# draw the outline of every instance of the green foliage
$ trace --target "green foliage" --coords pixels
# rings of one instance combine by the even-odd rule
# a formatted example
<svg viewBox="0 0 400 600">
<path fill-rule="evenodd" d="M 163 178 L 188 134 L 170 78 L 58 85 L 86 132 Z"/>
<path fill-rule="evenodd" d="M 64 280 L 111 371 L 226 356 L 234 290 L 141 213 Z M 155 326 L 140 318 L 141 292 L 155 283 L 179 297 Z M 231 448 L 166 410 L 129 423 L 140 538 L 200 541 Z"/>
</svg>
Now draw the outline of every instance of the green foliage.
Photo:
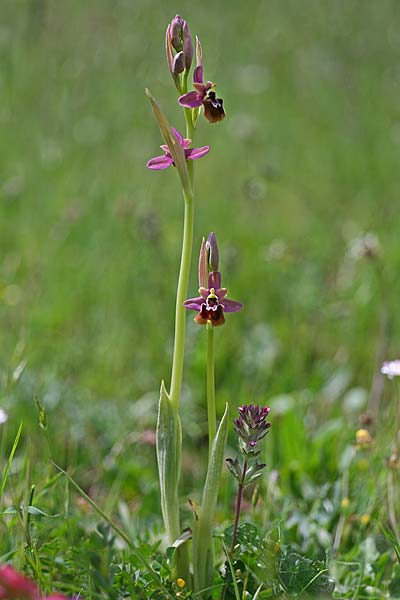
<svg viewBox="0 0 400 600">
<path fill-rule="evenodd" d="M 290 550 L 290 548 L 286 548 L 281 550 L 282 555 L 279 561 L 279 576 L 286 592 L 294 597 L 305 595 L 316 596 L 320 598 L 324 597 L 331 598 L 335 587 L 335 582 L 327 575 L 327 565 L 321 561 L 313 561 L 297 553 Z"/>
<path fill-rule="evenodd" d="M 206 478 L 202 494 L 201 505 L 194 515 L 193 532 L 193 550 L 194 590 L 197 592 L 209 587 L 212 578 L 214 563 L 214 554 L 212 544 L 212 530 L 216 509 L 221 479 L 221 473 L 229 424 L 229 408 L 227 404 L 212 445 Z"/>
<path fill-rule="evenodd" d="M 217 412 L 250 401 L 271 406 L 272 430 L 265 447 L 266 477 L 246 493 L 243 520 L 253 522 L 242 530 L 237 583 L 257 598 L 284 597 L 288 583 L 297 595 L 324 564 L 334 580 L 336 598 L 361 600 L 399 596 L 399 545 L 387 515 L 387 460 L 393 451 L 396 387 L 379 379 L 379 361 L 399 354 L 398 119 L 398 2 L 267 1 L 250 5 L 237 0 L 168 5 L 160 0 L 110 1 L 3 0 L 1 7 L 0 210 L 0 406 L 9 417 L 0 427 L 0 561 L 8 560 L 41 583 L 44 593 L 57 589 L 90 600 L 166 596 L 134 553 L 104 527 L 104 522 L 48 461 L 50 454 L 130 537 L 159 573 L 168 593 L 190 595 L 190 581 L 180 591 L 171 573 L 161 522 L 154 440 L 159 381 L 169 372 L 175 287 L 183 206 L 174 172 L 149 173 L 144 166 L 162 141 L 143 88 L 150 85 L 173 126 L 183 128 L 162 49 L 165 26 L 175 12 L 182 12 L 202 38 L 206 77 L 216 82 L 227 109 L 226 121 L 214 127 L 200 120 L 196 143 L 211 145 L 210 155 L 199 163 L 195 186 L 198 195 L 195 238 L 212 227 L 219 237 L 230 295 L 244 302 L 246 310 L 216 333 Z M 184 508 L 188 497 L 199 500 L 207 457 L 204 370 L 204 338 L 189 318 L 182 407 L 185 455 L 179 501 Z M 378 398 L 379 409 L 370 428 L 373 441 L 371 448 L 354 450 L 354 436 L 360 417 Z M 226 474 L 215 513 L 218 523 L 231 524 L 234 483 Z M 359 256 L 360 240 L 367 230 L 378 235 L 381 253 L 376 257 Z M 229 573 L 215 568 L 212 594 L 216 600 Z M 399 472 L 393 471 L 396 517 L 399 521 Z M 216 565 L 226 560 L 216 537 Z M 186 509 L 182 529 L 190 525 L 191 513 Z M 332 551 L 340 523 L 343 529 L 336 549 Z M 40 397 L 40 424 L 33 399 Z M 197 288 L 193 259 L 191 289 Z M 233 449 L 236 443 L 230 431 L 227 444 Z M 20 421 L 23 431 L 15 444 Z"/>
<path fill-rule="evenodd" d="M 164 382 L 162 382 L 161 387 L 158 413 L 157 430 L 157 456 L 160 479 L 161 503 L 164 519 L 167 526 L 167 535 L 171 544 L 179 535 L 179 515 L 178 486 L 181 462 L 181 430 L 180 419 L 173 407 L 165 387 Z"/>
</svg>

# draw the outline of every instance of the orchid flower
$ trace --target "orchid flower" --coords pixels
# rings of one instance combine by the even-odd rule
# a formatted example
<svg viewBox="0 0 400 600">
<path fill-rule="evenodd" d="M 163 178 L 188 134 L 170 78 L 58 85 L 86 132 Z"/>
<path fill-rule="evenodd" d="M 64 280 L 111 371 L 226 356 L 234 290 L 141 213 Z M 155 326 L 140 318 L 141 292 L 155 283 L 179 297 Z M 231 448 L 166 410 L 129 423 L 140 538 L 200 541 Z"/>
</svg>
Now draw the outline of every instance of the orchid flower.
<svg viewBox="0 0 400 600">
<path fill-rule="evenodd" d="M 223 100 L 216 97 L 215 85 L 212 81 L 203 82 L 203 74 L 204 71 L 202 49 L 200 42 L 196 37 L 196 46 L 197 64 L 193 76 L 194 82 L 193 87 L 196 89 L 183 95 L 178 99 L 180 105 L 187 108 L 195 108 L 204 107 L 204 115 L 209 122 L 214 123 L 222 120 L 225 116 L 225 112 L 223 108 Z"/>
<path fill-rule="evenodd" d="M 205 146 L 198 148 L 190 148 L 191 140 L 183 137 L 177 129 L 171 128 L 174 135 L 177 139 L 180 145 L 184 150 L 186 159 L 195 160 L 202 157 L 208 153 L 210 148 L 209 146 Z M 150 170 L 163 170 L 174 164 L 174 161 L 167 145 L 164 144 L 159 147 L 164 151 L 164 155 L 155 157 L 149 160 L 146 165 Z"/>
<path fill-rule="evenodd" d="M 226 288 L 221 288 L 221 275 L 218 270 L 218 247 L 215 236 L 212 232 L 207 241 L 203 241 L 200 251 L 199 264 L 199 292 L 200 296 L 186 300 L 184 303 L 185 308 L 189 310 L 194 310 L 199 311 L 194 320 L 197 324 L 202 325 L 209 323 L 213 326 L 217 326 L 222 325 L 225 321 L 224 313 L 235 312 L 242 310 L 244 304 L 225 298 L 228 292 Z M 211 273 L 207 274 L 210 267 L 213 269 Z"/>
</svg>

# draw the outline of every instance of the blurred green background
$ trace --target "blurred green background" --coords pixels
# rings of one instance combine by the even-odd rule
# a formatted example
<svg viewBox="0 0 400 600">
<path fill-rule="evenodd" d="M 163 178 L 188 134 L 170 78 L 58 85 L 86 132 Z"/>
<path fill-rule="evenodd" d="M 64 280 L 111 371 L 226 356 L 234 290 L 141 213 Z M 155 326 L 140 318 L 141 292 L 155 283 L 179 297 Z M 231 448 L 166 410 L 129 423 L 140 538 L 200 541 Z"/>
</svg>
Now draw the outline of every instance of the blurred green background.
<svg viewBox="0 0 400 600">
<path fill-rule="evenodd" d="M 227 400 L 234 407 L 242 402 L 270 403 L 276 422 L 275 442 L 268 440 L 268 464 L 283 468 L 309 460 L 307 442 L 330 424 L 336 443 L 352 441 L 359 415 L 367 408 L 375 373 L 373 398 L 381 399 L 380 361 L 399 353 L 399 237 L 400 53 L 399 2 L 386 0 L 380 2 L 309 0 L 167 2 L 159 0 L 2 0 L 0 32 L 0 266 L 1 388 L 0 405 L 9 415 L 10 440 L 20 418 L 35 418 L 33 395 L 37 393 L 51 415 L 51 431 L 65 464 L 65 444 L 77 464 L 86 459 L 94 466 L 121 436 L 155 426 L 157 394 L 162 377 L 169 381 L 172 349 L 175 293 L 180 253 L 183 206 L 178 178 L 173 170 L 155 173 L 145 169 L 146 160 L 159 153 L 160 136 L 143 88 L 150 87 L 173 125 L 183 131 L 183 120 L 164 56 L 165 25 L 179 12 L 203 42 L 206 78 L 216 82 L 228 112 L 225 121 L 214 126 L 200 118 L 195 144 L 211 144 L 211 154 L 196 163 L 196 204 L 195 247 L 189 297 L 197 293 L 197 251 L 202 236 L 214 229 L 220 243 L 222 276 L 232 298 L 245 302 L 244 312 L 228 316 L 226 325 L 217 331 L 217 392 L 219 411 Z M 184 382 L 183 419 L 186 442 L 202 440 L 206 431 L 205 390 L 205 330 L 194 325 L 190 312 Z M 325 473 L 329 466 L 324 450 L 330 438 L 322 437 L 311 460 Z M 285 428 L 278 437 L 280 414 L 289 414 L 286 451 L 282 450 Z M 142 464 L 154 465 L 153 449 Z M 149 483 L 140 478 L 142 495 Z M 329 459 L 336 469 L 336 453 Z M 30 440 L 37 435 L 32 424 Z"/>
</svg>

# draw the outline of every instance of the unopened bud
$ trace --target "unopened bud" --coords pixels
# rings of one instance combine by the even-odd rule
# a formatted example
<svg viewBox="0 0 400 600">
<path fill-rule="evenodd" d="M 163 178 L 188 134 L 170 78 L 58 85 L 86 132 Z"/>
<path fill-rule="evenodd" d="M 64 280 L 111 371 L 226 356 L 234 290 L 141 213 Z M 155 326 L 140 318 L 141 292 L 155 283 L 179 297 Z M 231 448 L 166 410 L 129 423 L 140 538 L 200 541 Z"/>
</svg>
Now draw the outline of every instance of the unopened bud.
<svg viewBox="0 0 400 600">
<path fill-rule="evenodd" d="M 187 70 L 189 70 L 191 66 L 193 58 L 193 54 L 194 52 L 192 38 L 189 27 L 186 21 L 184 21 L 182 29 L 183 43 L 183 49 L 185 57 L 185 65 Z"/>
<path fill-rule="evenodd" d="M 206 248 L 208 257 L 208 266 L 211 271 L 218 271 L 219 261 L 219 253 L 218 246 L 215 234 L 211 232 L 208 237 L 206 244 Z"/>
<path fill-rule="evenodd" d="M 183 30 L 184 20 L 177 14 L 171 22 L 170 27 L 171 42 L 175 50 L 179 52 L 183 50 Z"/>
<path fill-rule="evenodd" d="M 184 61 L 185 67 L 188 71 L 192 63 L 194 51 L 191 33 L 187 22 L 178 15 L 176 15 L 169 26 L 169 33 L 171 45 L 177 53 L 184 52 Z"/>
<path fill-rule="evenodd" d="M 184 71 L 185 69 L 185 56 L 183 51 L 177 53 L 174 58 L 173 61 L 172 71 L 174 75 L 178 75 Z"/>
</svg>

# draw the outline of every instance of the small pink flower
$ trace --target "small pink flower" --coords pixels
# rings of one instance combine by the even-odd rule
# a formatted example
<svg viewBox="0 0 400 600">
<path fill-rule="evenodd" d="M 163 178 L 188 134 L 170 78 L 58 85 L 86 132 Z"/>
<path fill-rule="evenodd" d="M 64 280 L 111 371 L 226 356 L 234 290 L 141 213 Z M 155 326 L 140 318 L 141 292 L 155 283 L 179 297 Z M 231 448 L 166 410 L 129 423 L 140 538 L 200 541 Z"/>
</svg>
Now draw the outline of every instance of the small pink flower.
<svg viewBox="0 0 400 600">
<path fill-rule="evenodd" d="M 191 140 L 184 138 L 176 128 L 170 128 L 184 151 L 186 159 L 195 160 L 204 156 L 209 152 L 210 147 L 206 146 L 198 148 L 190 148 Z M 155 157 L 149 160 L 146 165 L 150 170 L 160 170 L 165 169 L 174 164 L 172 156 L 167 145 L 160 145 L 165 154 L 164 155 Z"/>
</svg>

